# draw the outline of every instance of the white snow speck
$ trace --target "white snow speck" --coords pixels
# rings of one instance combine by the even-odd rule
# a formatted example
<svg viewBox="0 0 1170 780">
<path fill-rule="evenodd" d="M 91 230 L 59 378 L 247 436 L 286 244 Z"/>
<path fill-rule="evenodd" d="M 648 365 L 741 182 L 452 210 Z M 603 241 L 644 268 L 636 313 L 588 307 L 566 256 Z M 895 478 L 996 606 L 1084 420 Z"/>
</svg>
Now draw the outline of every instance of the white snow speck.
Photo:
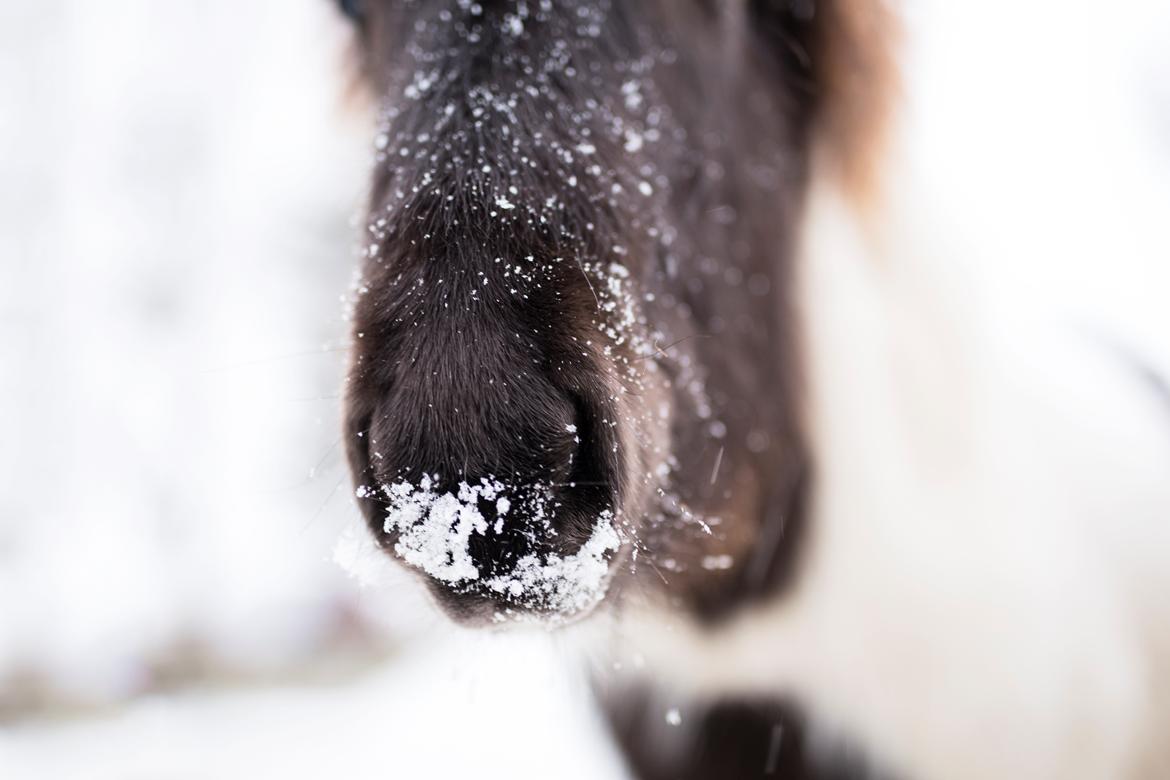
<svg viewBox="0 0 1170 780">
<path fill-rule="evenodd" d="M 678 726 L 681 724 L 682 720 L 680 712 L 678 708 L 670 708 L 665 714 L 665 719 L 666 723 L 672 726 Z"/>
<path fill-rule="evenodd" d="M 505 17 L 504 26 L 504 31 L 514 37 L 519 37 L 524 32 L 524 24 L 522 19 L 518 15 L 510 14 Z"/>
<path fill-rule="evenodd" d="M 734 560 L 731 555 L 715 555 L 703 557 L 701 564 L 704 569 L 711 570 L 726 570 L 732 567 Z"/>
<path fill-rule="evenodd" d="M 495 201 L 496 207 L 506 210 L 510 210 L 515 208 L 515 204 L 514 204 L 509 201 L 503 196 L 498 196 Z"/>
</svg>

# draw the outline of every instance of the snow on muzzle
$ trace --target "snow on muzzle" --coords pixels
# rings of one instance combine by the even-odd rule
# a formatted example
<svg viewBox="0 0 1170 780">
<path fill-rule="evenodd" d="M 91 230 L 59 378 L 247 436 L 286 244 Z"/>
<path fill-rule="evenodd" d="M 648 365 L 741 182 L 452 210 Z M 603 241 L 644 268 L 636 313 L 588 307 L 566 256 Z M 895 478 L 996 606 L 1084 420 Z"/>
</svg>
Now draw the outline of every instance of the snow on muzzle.
<svg viewBox="0 0 1170 780">
<path fill-rule="evenodd" d="M 439 489 L 437 476 L 424 475 L 418 483 L 402 481 L 380 487 L 388 506 L 382 530 L 393 543 L 393 552 L 406 564 L 427 575 L 438 600 L 456 617 L 475 620 L 485 617 L 498 621 L 533 612 L 555 620 L 569 618 L 588 612 L 604 597 L 610 574 L 610 563 L 621 544 L 612 509 L 604 509 L 593 518 L 576 518 L 576 523 L 587 520 L 592 528 L 582 542 L 562 543 L 565 512 L 573 512 L 555 486 L 539 484 L 512 486 L 493 478 L 481 478 L 476 485 L 462 480 L 454 490 Z"/>
<path fill-rule="evenodd" d="M 447 387 L 443 396 L 419 406 L 415 393 L 389 390 L 370 417 L 359 421 L 350 442 L 350 459 L 357 482 L 357 500 L 380 547 L 421 577 L 440 606 L 459 622 L 480 623 L 526 618 L 563 622 L 586 614 L 604 598 L 621 550 L 621 451 L 604 404 L 584 400 L 577 392 L 560 390 L 543 380 L 521 388 L 524 404 L 481 388 L 476 399 Z"/>
</svg>

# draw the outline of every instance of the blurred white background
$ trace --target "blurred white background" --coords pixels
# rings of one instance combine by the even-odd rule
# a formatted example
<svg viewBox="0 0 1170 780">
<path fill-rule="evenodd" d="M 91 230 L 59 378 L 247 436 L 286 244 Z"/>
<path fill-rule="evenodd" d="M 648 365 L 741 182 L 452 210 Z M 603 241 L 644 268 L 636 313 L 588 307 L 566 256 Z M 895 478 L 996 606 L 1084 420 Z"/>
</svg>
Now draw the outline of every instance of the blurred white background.
<svg viewBox="0 0 1170 780">
<path fill-rule="evenodd" d="M 339 89 L 344 31 L 323 2 L 211 2 L 182 7 L 134 0 L 5 4 L 1 26 L 2 149 L 3 381 L 0 516 L 0 681 L 17 675 L 28 694 L 101 701 L 135 692 L 182 655 L 191 663 L 264 668 L 300 662 L 347 630 L 355 598 L 326 554 L 351 510 L 336 428 L 345 332 L 340 299 L 352 270 L 350 217 L 361 203 L 365 141 L 359 119 L 347 117 Z M 21 693 L 20 681 L 0 691 L 0 703 Z"/>
<path fill-rule="evenodd" d="M 453 638 L 432 652 L 436 621 L 405 580 L 364 591 L 330 560 L 339 534 L 356 521 L 337 428 L 346 334 L 342 303 L 354 265 L 352 222 L 364 199 L 369 118 L 346 94 L 345 29 L 326 0 L 206 0 L 193 4 L 140 0 L 0 0 L 0 778 L 234 778 L 268 770 L 292 777 L 546 776 L 617 777 L 612 755 L 585 757 L 593 722 L 577 680 L 563 671 L 556 637 L 521 637 L 506 647 L 490 638 Z M 956 220 L 929 228 L 965 230 L 985 282 L 1005 298 L 1044 298 L 1135 346 L 1170 368 L 1164 228 L 1170 172 L 1170 14 L 1163 3 L 956 3 L 908 2 L 915 51 L 909 85 L 926 109 L 908 126 L 922 178 Z M 1090 196 L 1105 245 L 1053 250 L 1086 234 L 1066 224 Z M 532 690 L 517 696 L 508 669 L 523 670 Z M 440 756 L 443 772 L 403 774 Z M 970 215 L 999 220 L 992 231 Z M 517 735 L 537 736 L 515 751 Z"/>
</svg>

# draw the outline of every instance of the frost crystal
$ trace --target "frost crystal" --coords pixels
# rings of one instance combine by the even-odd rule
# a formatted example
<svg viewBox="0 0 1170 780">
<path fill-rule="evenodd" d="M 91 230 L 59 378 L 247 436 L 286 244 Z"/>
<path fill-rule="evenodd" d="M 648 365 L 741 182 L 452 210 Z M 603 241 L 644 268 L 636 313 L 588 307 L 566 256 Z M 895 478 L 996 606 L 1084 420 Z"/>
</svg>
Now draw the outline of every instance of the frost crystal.
<svg viewBox="0 0 1170 780">
<path fill-rule="evenodd" d="M 424 476 L 418 488 L 406 482 L 400 482 L 383 489 L 392 502 L 383 527 L 388 532 L 397 531 L 400 535 L 394 551 L 408 564 L 420 569 L 436 579 L 451 583 L 477 579 L 479 574 L 468 552 L 468 543 L 473 532 L 486 533 L 487 524 L 475 503 L 481 495 L 490 500 L 502 486 L 487 483 L 473 488 L 465 483 L 461 483 L 458 495 L 433 492 L 431 478 Z"/>
<path fill-rule="evenodd" d="M 605 553 L 619 549 L 620 539 L 612 524 L 613 514 L 607 511 L 602 514 L 590 538 L 577 553 L 564 557 L 549 553 L 544 562 L 534 555 L 523 557 L 510 573 L 489 579 L 485 583 L 494 591 L 514 599 L 562 613 L 580 612 L 595 605 L 605 594 L 608 571 Z"/>
</svg>

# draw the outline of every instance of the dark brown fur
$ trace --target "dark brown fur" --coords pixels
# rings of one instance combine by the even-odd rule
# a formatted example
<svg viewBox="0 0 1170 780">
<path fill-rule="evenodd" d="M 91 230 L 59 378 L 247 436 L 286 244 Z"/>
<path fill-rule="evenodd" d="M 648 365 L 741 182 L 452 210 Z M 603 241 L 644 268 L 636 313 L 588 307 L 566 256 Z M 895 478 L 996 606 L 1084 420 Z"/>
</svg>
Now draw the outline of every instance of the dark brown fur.
<svg viewBox="0 0 1170 780">
<path fill-rule="evenodd" d="M 347 395 L 346 442 L 362 509 L 383 547 L 393 550 L 381 485 L 433 475 L 443 490 L 491 476 L 519 486 L 541 482 L 555 486 L 554 534 L 523 526 L 475 541 L 470 551 L 483 575 L 503 570 L 525 554 L 572 554 L 589 535 L 601 511 L 615 511 L 628 544 L 613 560 L 612 606 L 634 597 L 671 602 L 713 626 L 753 600 L 778 593 L 795 571 L 811 469 L 801 435 L 790 268 L 814 128 L 824 112 L 827 35 L 841 16 L 835 4 L 776 0 L 479 0 L 354 0 L 345 4 L 358 21 L 364 74 L 384 113 L 368 217 L 369 243 L 354 313 L 354 348 Z M 738 732 L 768 731 L 787 711 L 728 705 L 712 711 L 709 748 L 682 777 L 725 777 L 716 749 L 737 753 Z M 497 610 L 530 608 L 481 589 L 428 582 L 439 602 L 458 619 L 481 622 Z M 627 270 L 622 295 L 612 294 L 615 262 Z M 805 767 L 802 757 L 784 754 L 778 766 Z M 727 569 L 702 563 L 721 555 L 733 562 Z"/>
<path fill-rule="evenodd" d="M 791 703 L 771 701 L 723 700 L 697 710 L 680 712 L 678 725 L 667 724 L 662 711 L 643 690 L 626 691 L 611 704 L 610 723 L 614 735 L 627 757 L 634 774 L 643 780 L 861 780 L 877 780 L 884 777 L 868 766 L 863 756 L 837 743 L 814 738 L 799 708 Z"/>
</svg>

